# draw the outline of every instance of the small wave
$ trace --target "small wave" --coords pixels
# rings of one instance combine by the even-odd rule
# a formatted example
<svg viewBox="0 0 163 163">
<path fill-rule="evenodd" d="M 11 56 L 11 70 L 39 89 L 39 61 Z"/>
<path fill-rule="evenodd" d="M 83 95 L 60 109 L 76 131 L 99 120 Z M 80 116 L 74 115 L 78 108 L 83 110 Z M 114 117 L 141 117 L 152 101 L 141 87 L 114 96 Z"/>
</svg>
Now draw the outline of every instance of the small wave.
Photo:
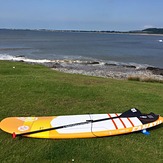
<svg viewBox="0 0 163 163">
<path fill-rule="evenodd" d="M 12 51 L 25 50 L 31 50 L 31 48 L 0 48 L 0 51 Z"/>
<path fill-rule="evenodd" d="M 76 66 L 80 65 L 84 65 L 101 66 L 120 66 L 128 68 L 133 68 L 137 70 L 147 69 L 145 68 L 150 67 L 155 67 L 150 65 L 145 64 L 129 63 L 120 62 L 112 61 L 107 61 L 99 60 L 88 58 L 89 59 L 83 58 L 85 59 L 81 58 L 76 59 L 74 58 L 70 58 L 66 57 L 66 59 L 57 59 L 53 60 L 47 59 L 34 59 L 28 58 L 23 55 L 13 56 L 6 54 L 0 54 L 0 60 L 18 61 L 21 61 L 31 63 L 45 64 L 46 66 L 49 63 L 59 63 L 61 65 L 76 65 Z"/>
<path fill-rule="evenodd" d="M 21 61 L 35 63 L 41 63 L 52 62 L 52 60 L 44 59 L 34 59 L 26 58 L 26 57 L 22 55 L 21 57 L 21 55 L 17 56 L 13 56 L 6 54 L 0 54 L 0 60 L 6 60 L 17 61 Z"/>
<path fill-rule="evenodd" d="M 12 60 L 13 58 L 13 56 L 5 54 L 0 54 L 0 60 Z"/>
</svg>

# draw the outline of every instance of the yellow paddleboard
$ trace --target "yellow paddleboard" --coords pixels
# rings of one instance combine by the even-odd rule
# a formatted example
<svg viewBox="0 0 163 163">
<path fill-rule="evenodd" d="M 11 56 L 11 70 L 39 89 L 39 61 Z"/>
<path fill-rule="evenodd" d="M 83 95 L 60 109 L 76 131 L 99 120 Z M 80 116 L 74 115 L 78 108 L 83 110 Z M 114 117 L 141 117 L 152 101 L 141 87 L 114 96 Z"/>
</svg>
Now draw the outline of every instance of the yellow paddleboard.
<svg viewBox="0 0 163 163">
<path fill-rule="evenodd" d="M 14 136 L 23 136 L 37 138 L 62 139 L 73 138 L 84 138 L 99 137 L 116 135 L 120 134 L 124 134 L 142 130 L 153 127 L 162 123 L 163 123 L 163 117 L 160 116 L 153 113 L 147 114 L 142 114 L 138 109 L 134 108 L 122 113 L 100 114 L 73 115 L 63 116 L 58 116 L 36 117 L 10 117 L 3 119 L 0 123 L 0 128 L 4 131 L 8 133 L 13 134 L 14 132 Z"/>
</svg>

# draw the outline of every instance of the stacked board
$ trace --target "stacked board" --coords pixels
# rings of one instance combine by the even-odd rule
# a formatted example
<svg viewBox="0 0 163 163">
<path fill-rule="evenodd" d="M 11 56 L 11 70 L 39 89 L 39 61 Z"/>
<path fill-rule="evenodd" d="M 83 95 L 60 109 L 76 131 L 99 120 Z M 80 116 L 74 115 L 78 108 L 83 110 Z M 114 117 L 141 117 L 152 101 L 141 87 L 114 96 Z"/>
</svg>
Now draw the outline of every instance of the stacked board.
<svg viewBox="0 0 163 163">
<path fill-rule="evenodd" d="M 70 138 L 84 138 L 99 137 L 116 135 L 120 134 L 124 134 L 143 130 L 163 123 L 163 117 L 160 116 L 153 113 L 147 114 L 143 114 L 137 109 L 133 108 L 123 113 L 96 114 L 77 115 L 61 116 L 36 117 L 11 117 L 3 119 L 0 124 L 0 128 L 4 131 L 17 136 L 23 136 L 37 138 L 65 139 Z"/>
</svg>

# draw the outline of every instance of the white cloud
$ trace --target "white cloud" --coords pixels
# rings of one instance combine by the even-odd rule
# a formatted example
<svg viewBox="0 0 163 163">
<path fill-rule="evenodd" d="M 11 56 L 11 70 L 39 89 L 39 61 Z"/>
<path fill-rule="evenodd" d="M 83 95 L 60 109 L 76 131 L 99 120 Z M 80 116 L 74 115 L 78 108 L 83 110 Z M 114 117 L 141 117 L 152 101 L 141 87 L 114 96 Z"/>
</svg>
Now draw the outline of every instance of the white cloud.
<svg viewBox="0 0 163 163">
<path fill-rule="evenodd" d="M 154 26 L 152 25 L 145 25 L 144 24 L 143 29 L 150 28 L 154 28 Z"/>
</svg>

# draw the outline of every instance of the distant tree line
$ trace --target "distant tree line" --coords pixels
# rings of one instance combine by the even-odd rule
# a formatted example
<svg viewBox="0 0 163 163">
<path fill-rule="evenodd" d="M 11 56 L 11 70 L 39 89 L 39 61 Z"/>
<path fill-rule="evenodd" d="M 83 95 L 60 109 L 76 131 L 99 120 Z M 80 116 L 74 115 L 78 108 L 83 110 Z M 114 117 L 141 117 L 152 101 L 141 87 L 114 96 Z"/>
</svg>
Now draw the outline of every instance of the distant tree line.
<svg viewBox="0 0 163 163">
<path fill-rule="evenodd" d="M 103 31 L 89 30 L 56 30 L 40 29 L 0 29 L 0 32 L 7 31 L 36 31 L 43 32 L 41 31 L 46 32 L 93 32 L 108 33 L 129 33 L 140 34 L 144 33 L 151 34 L 163 34 L 163 28 L 149 28 L 142 30 L 126 31 L 125 32 L 123 31 L 110 31 L 106 30 L 106 31 L 101 30 Z"/>
<path fill-rule="evenodd" d="M 163 34 L 163 28 L 149 28 L 142 30 L 142 32 L 150 34 Z"/>
</svg>

